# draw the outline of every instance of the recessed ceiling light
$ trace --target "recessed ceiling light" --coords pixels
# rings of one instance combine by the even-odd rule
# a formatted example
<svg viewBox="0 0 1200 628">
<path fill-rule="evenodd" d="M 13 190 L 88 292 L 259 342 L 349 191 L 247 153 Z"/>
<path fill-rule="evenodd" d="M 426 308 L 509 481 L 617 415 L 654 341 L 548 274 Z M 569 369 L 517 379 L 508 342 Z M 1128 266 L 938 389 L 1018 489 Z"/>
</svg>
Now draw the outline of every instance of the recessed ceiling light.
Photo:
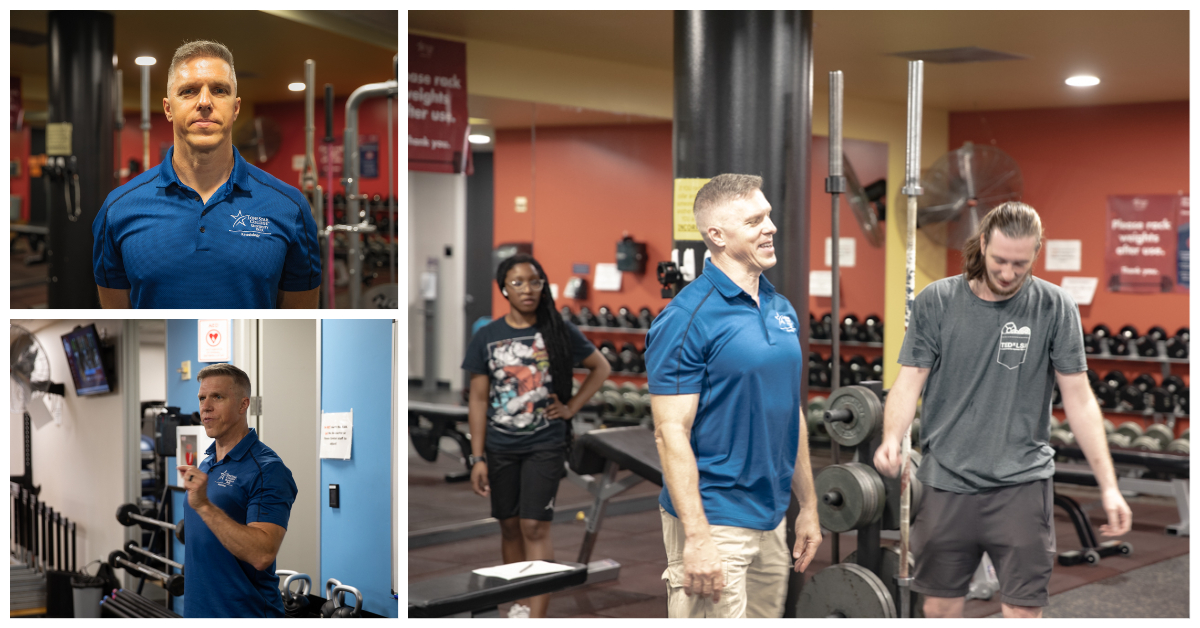
<svg viewBox="0 0 1200 628">
<path fill-rule="evenodd" d="M 468 138 L 469 142 L 473 144 L 486 144 L 491 142 L 490 137 L 486 135 L 476 134 L 471 134 Z"/>
<path fill-rule="evenodd" d="M 305 87 L 305 83 L 299 82 L 295 82 L 288 85 L 288 89 L 291 91 L 304 91 L 306 86 Z"/>
<path fill-rule="evenodd" d="M 1080 75 L 1078 76 L 1074 76 L 1065 80 L 1066 84 L 1070 86 L 1081 87 L 1096 86 L 1100 81 L 1097 77 L 1086 75 Z"/>
<path fill-rule="evenodd" d="M 144 56 L 142 57 L 137 57 L 135 60 L 135 64 L 140 65 L 147 66 L 156 64 L 156 59 L 153 57 Z"/>
</svg>

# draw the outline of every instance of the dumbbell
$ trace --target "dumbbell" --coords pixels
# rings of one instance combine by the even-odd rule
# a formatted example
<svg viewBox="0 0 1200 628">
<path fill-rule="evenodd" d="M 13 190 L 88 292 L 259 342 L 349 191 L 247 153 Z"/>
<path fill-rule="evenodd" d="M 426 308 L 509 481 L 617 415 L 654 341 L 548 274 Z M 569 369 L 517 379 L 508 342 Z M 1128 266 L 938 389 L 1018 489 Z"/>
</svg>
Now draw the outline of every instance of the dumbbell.
<svg viewBox="0 0 1200 628">
<path fill-rule="evenodd" d="M 1188 439 L 1175 439 L 1169 443 L 1165 450 L 1166 453 L 1180 454 L 1190 456 L 1190 443 Z"/>
<path fill-rule="evenodd" d="M 603 340 L 599 347 L 600 354 L 609 362 L 612 372 L 620 372 L 624 370 L 625 365 L 613 342 L 609 340 Z"/>
<path fill-rule="evenodd" d="M 1186 384 L 1183 382 L 1182 378 L 1176 375 L 1169 375 L 1163 379 L 1162 387 L 1166 389 L 1170 393 L 1174 395 L 1178 395 L 1180 391 L 1186 388 Z"/>
<path fill-rule="evenodd" d="M 1104 428 L 1106 435 L 1108 434 L 1115 433 L 1116 429 L 1115 425 L 1110 419 L 1104 418 L 1106 419 L 1102 419 L 1102 424 Z"/>
<path fill-rule="evenodd" d="M 623 403 L 622 394 L 615 390 L 604 391 L 600 393 L 602 407 L 601 412 L 602 417 L 613 418 L 621 416 L 623 409 Z"/>
<path fill-rule="evenodd" d="M 107 563 L 114 569 L 123 568 L 128 572 L 144 578 L 155 580 L 168 592 L 173 596 L 184 595 L 184 577 L 177 574 L 167 574 L 157 569 L 131 561 L 126 553 L 120 550 L 115 550 L 109 554 Z"/>
<path fill-rule="evenodd" d="M 1130 442 L 1143 435 L 1143 430 L 1139 424 L 1133 421 L 1129 421 L 1122 424 L 1117 428 L 1116 433 L 1123 434 L 1130 440 Z"/>
<path fill-rule="evenodd" d="M 859 325 L 857 316 L 853 314 L 844 314 L 840 326 L 840 341 L 855 341 L 857 336 Z"/>
<path fill-rule="evenodd" d="M 1110 448 L 1128 449 L 1131 445 L 1131 439 L 1127 434 L 1119 432 L 1114 432 L 1106 436 Z"/>
<path fill-rule="evenodd" d="M 626 371 L 636 373 L 645 373 L 645 367 L 641 352 L 638 349 L 633 343 L 625 342 L 622 346 L 619 356 L 624 366 Z"/>
<path fill-rule="evenodd" d="M 1089 355 L 1101 354 L 1103 351 L 1102 345 L 1103 339 L 1095 336 L 1089 333 L 1084 335 L 1084 343 L 1085 353 Z"/>
<path fill-rule="evenodd" d="M 296 614 L 308 606 L 309 602 L 308 596 L 311 591 L 311 577 L 307 574 L 277 570 L 277 575 L 287 574 L 282 586 L 282 597 L 285 611 L 290 614 Z M 297 591 L 292 591 L 290 586 L 292 582 L 299 582 L 300 586 Z"/>
<path fill-rule="evenodd" d="M 1110 330 L 1105 324 L 1101 323 L 1094 326 L 1091 335 L 1097 338 L 1107 338 L 1113 336 Z"/>
<path fill-rule="evenodd" d="M 1151 375 L 1144 373 L 1137 376 L 1132 382 L 1132 384 L 1144 392 L 1157 385 L 1157 383 Z"/>
<path fill-rule="evenodd" d="M 1121 335 L 1118 335 L 1107 339 L 1106 338 L 1108 351 L 1111 355 L 1118 356 L 1128 356 L 1130 353 L 1128 341 Z"/>
<path fill-rule="evenodd" d="M 1118 391 L 1103 381 L 1099 381 L 1093 389 L 1099 405 L 1101 408 L 1114 409 L 1118 406 Z"/>
<path fill-rule="evenodd" d="M 1135 347 L 1139 356 L 1144 357 L 1158 357 L 1158 343 L 1151 336 L 1147 335 L 1138 338 L 1135 342 Z"/>
<path fill-rule="evenodd" d="M 1173 337 L 1166 340 L 1165 347 L 1167 357 L 1174 359 L 1187 359 L 1189 355 L 1189 343 L 1185 340 L 1181 340 L 1177 337 Z"/>
<path fill-rule="evenodd" d="M 588 306 L 585 305 L 580 307 L 580 310 L 577 319 L 579 325 L 587 327 L 597 327 L 602 326 Z"/>
<path fill-rule="evenodd" d="M 579 324 L 579 320 L 574 314 L 570 306 L 564 304 L 560 310 L 560 314 L 563 321 L 572 323 L 577 325 Z"/>
<path fill-rule="evenodd" d="M 1145 393 L 1145 404 L 1156 413 L 1173 413 L 1175 409 L 1175 397 L 1164 388 L 1156 385 Z"/>
<path fill-rule="evenodd" d="M 1050 440 L 1051 444 L 1065 447 L 1069 447 L 1075 445 L 1075 439 L 1074 434 L 1064 429 L 1060 428 L 1050 432 Z"/>
<path fill-rule="evenodd" d="M 866 342 L 874 342 L 878 343 L 883 341 L 883 323 L 879 316 L 871 314 L 863 321 L 862 328 L 865 332 Z"/>
<path fill-rule="evenodd" d="M 1166 330 L 1160 326 L 1157 325 L 1150 328 L 1147 332 L 1144 337 L 1148 337 L 1157 342 L 1161 340 L 1165 341 L 1168 337 Z"/>
<path fill-rule="evenodd" d="M 640 328 L 649 329 L 655 317 L 649 307 L 642 307 L 639 311 L 638 318 Z"/>
<path fill-rule="evenodd" d="M 150 559 L 176 568 L 183 571 L 185 565 L 144 549 L 134 540 L 128 540 L 125 544 L 124 549 L 128 556 L 131 562 L 141 563 L 143 558 Z"/>
<path fill-rule="evenodd" d="M 826 313 L 818 321 L 814 330 L 814 338 L 818 339 L 829 340 L 832 338 L 833 326 L 832 317 L 832 313 Z"/>
<path fill-rule="evenodd" d="M 1131 325 L 1124 325 L 1116 335 L 1118 337 L 1123 337 L 1127 340 L 1135 340 L 1141 336 L 1135 326 Z"/>
<path fill-rule="evenodd" d="M 866 359 L 860 355 L 851 357 L 847 365 L 851 375 L 850 381 L 851 385 L 858 385 L 863 381 L 870 379 L 870 366 Z"/>
<path fill-rule="evenodd" d="M 1104 377 L 1104 381 L 1112 388 L 1120 390 L 1119 389 L 1129 384 L 1129 382 L 1123 372 L 1116 370 L 1111 370 Z"/>
<path fill-rule="evenodd" d="M 608 306 L 600 306 L 597 311 L 597 318 L 602 326 L 606 327 L 615 328 L 620 326 L 616 316 Z"/>
<path fill-rule="evenodd" d="M 642 419 L 647 415 L 646 408 L 648 399 L 636 390 L 630 391 L 626 391 L 621 394 L 622 400 L 622 412 L 624 416 L 633 419 Z"/>
<path fill-rule="evenodd" d="M 830 362 L 818 355 L 819 361 L 815 368 L 817 376 L 817 386 L 823 388 L 831 388 L 832 371 Z"/>
<path fill-rule="evenodd" d="M 636 329 L 641 327 L 639 319 L 627 306 L 621 306 L 618 310 L 617 315 L 618 321 L 621 327 Z"/>
<path fill-rule="evenodd" d="M 135 504 L 127 503 L 119 507 L 116 516 L 118 522 L 127 528 L 138 524 L 143 530 L 151 530 L 156 526 L 173 533 L 180 542 L 184 543 L 183 522 L 182 518 L 177 524 L 162 521 L 143 515 L 140 510 Z"/>
<path fill-rule="evenodd" d="M 1118 394 L 1119 399 L 1118 408 L 1127 411 L 1140 412 L 1146 409 L 1146 393 L 1141 390 L 1138 386 L 1132 384 L 1120 387 Z"/>
<path fill-rule="evenodd" d="M 1093 370 L 1089 368 L 1086 372 L 1087 377 L 1089 381 L 1089 386 L 1094 390 L 1097 383 L 1101 381 L 1101 379 L 1097 373 Z"/>
<path fill-rule="evenodd" d="M 333 592 L 334 610 L 331 616 L 333 618 L 356 618 L 361 617 L 363 600 L 362 595 L 355 587 L 340 584 L 334 587 Z M 342 604 L 344 593 L 349 593 L 355 597 L 355 604 L 353 608 Z"/>
<path fill-rule="evenodd" d="M 1132 444 L 1135 449 L 1140 449 L 1150 451 L 1161 451 L 1165 449 L 1174 438 L 1173 432 L 1167 425 L 1155 423 L 1149 426 L 1141 437 L 1134 441 Z"/>
<path fill-rule="evenodd" d="M 1176 398 L 1178 407 L 1181 414 L 1186 416 L 1190 416 L 1189 408 L 1190 402 L 1189 387 L 1184 387 L 1177 393 Z"/>
<path fill-rule="evenodd" d="M 822 359 L 820 355 L 815 352 L 810 351 L 808 355 L 807 370 L 808 383 L 810 387 L 815 387 L 820 386 L 818 378 L 818 373 Z"/>
<path fill-rule="evenodd" d="M 877 357 L 870 362 L 872 378 L 877 381 L 883 381 L 883 361 L 882 357 Z"/>
</svg>

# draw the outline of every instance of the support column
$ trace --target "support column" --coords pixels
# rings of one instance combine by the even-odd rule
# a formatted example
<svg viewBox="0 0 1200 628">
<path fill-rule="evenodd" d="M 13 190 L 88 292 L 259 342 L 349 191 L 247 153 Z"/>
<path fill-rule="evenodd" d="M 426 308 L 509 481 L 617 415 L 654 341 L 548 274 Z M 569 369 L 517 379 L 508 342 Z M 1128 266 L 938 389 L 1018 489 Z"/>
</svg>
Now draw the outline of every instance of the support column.
<svg viewBox="0 0 1200 628">
<path fill-rule="evenodd" d="M 114 31 L 112 14 L 95 11 L 49 11 L 48 16 L 48 123 L 71 123 L 70 155 L 63 156 L 63 168 L 53 175 L 44 175 L 49 187 L 47 202 L 49 282 L 48 307 L 53 308 L 99 308 L 99 302 L 91 265 L 92 245 L 91 224 L 113 186 L 113 73 Z"/>
<path fill-rule="evenodd" d="M 812 11 L 676 11 L 674 17 L 675 57 L 674 178 L 711 178 L 724 172 L 763 176 L 763 193 L 773 209 L 772 218 L 778 228 L 774 241 L 778 264 L 764 274 L 796 308 L 802 351 L 808 353 L 809 200 L 812 103 Z M 681 267 L 687 250 L 692 249 L 697 276 L 703 270 L 704 242 L 675 240 Z M 792 573 L 784 616 L 793 616 L 802 576 Z M 788 548 L 794 545 L 794 520 L 799 509 L 794 500 L 787 516 Z M 807 380 L 800 382 L 802 405 L 807 406 Z"/>
</svg>

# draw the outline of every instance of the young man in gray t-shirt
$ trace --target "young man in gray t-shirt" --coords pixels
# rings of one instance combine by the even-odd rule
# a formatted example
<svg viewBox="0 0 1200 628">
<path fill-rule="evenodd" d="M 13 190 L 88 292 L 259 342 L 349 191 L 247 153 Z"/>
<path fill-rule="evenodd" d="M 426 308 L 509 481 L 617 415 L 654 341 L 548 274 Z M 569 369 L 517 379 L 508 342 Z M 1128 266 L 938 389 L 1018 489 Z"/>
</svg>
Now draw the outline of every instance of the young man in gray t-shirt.
<svg viewBox="0 0 1200 628">
<path fill-rule="evenodd" d="M 1130 530 L 1131 513 L 1118 488 L 1099 409 L 1088 383 L 1079 312 L 1074 302 L 1061 288 L 1032 276 L 1031 271 L 1043 238 L 1039 215 L 1028 205 L 1011 201 L 991 210 L 963 251 L 964 274 L 933 282 L 916 297 L 899 359 L 902 368 L 887 397 L 883 441 L 874 458 L 879 471 L 893 476 L 899 474 L 901 440 L 910 425 L 923 387 L 921 445 L 924 457 L 917 476 L 926 486 L 911 532 L 916 565 L 912 589 L 925 595 L 924 613 L 928 617 L 961 617 L 968 585 L 984 550 L 993 559 L 1001 585 L 1002 610 L 1005 617 L 1039 617 L 1048 597 L 1048 585 L 1056 551 L 1053 517 L 1053 450 L 1048 443 L 1052 388 L 1057 379 L 1068 422 L 1097 479 L 1108 523 L 1099 527 L 1104 536 L 1120 536 Z"/>
</svg>

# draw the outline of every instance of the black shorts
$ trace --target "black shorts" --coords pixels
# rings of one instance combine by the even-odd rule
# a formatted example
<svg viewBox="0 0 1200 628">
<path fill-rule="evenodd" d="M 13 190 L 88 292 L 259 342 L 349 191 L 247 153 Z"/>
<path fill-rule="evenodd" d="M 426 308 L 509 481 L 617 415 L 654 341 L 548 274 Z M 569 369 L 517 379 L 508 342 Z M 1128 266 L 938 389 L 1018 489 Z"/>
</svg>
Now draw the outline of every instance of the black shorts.
<svg viewBox="0 0 1200 628">
<path fill-rule="evenodd" d="M 928 596 L 954 598 L 966 596 L 972 577 L 985 550 L 993 561 L 1000 586 L 1001 601 L 1014 606 L 1042 607 L 1048 603 L 1048 586 L 1056 553 L 1056 542 L 1053 517 L 1053 485 L 1051 480 L 1045 479 L 974 494 L 958 494 L 925 486 L 912 529 L 912 546 L 916 564 L 912 589 Z"/>
<path fill-rule="evenodd" d="M 566 476 L 565 461 L 566 457 L 563 447 L 524 453 L 487 452 L 487 464 L 493 517 L 502 520 L 514 517 L 542 521 L 552 521 L 554 513 L 554 503 L 560 480 Z"/>
</svg>

